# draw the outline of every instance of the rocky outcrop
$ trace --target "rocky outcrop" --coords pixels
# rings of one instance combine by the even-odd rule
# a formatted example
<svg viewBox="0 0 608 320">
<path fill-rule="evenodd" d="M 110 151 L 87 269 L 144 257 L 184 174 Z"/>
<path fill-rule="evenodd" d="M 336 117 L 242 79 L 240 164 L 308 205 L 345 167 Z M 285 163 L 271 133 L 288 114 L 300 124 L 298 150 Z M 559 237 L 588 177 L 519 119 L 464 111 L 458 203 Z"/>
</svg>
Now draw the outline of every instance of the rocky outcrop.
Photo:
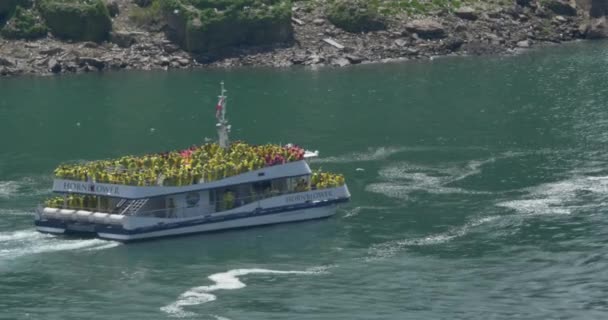
<svg viewBox="0 0 608 320">
<path fill-rule="evenodd" d="M 599 39 L 608 38 L 608 24 L 607 20 L 608 10 L 608 1 L 604 0 L 576 0 L 577 5 L 583 9 L 588 19 L 585 25 L 581 26 L 582 32 L 586 34 L 586 38 L 591 39 Z"/>
<path fill-rule="evenodd" d="M 60 40 L 64 38 L 79 39 L 75 37 L 44 37 L 34 40 L 9 39 L 0 37 L 0 75 L 33 74 L 55 74 L 106 70 L 135 69 L 140 70 L 190 68 L 202 66 L 221 67 L 248 66 L 264 66 L 285 67 L 293 65 L 316 67 L 323 65 L 341 67 L 362 63 L 426 59 L 443 55 L 501 54 L 519 51 L 549 43 L 557 43 L 585 37 L 593 38 L 606 36 L 606 20 L 603 15 L 588 20 L 591 10 L 603 12 L 604 2 L 593 0 L 576 0 L 577 16 L 561 15 L 545 6 L 548 0 L 511 0 L 508 5 L 466 2 L 473 7 L 419 12 L 410 12 L 399 8 L 382 7 L 377 13 L 385 22 L 384 28 L 351 32 L 328 18 L 333 1 L 239 0 L 136 0 L 143 8 L 135 4 L 135 0 L 37 0 L 38 5 L 46 3 L 73 3 L 76 11 L 82 3 L 101 4 L 107 12 L 106 4 L 117 3 L 119 10 L 113 21 L 113 29 L 102 42 L 91 38 L 85 42 Z M 158 28 L 143 26 L 132 19 L 136 11 L 138 16 L 154 20 Z M 241 3 L 242 7 L 220 7 L 220 3 Z M 81 21 L 76 19 L 79 30 L 86 30 Z M 376 3 L 372 1 L 350 0 L 354 2 Z M 59 29 L 53 28 L 54 35 L 59 35 Z M 216 6 L 207 9 L 203 4 Z M 395 2 L 382 1 L 389 5 Z"/>
<path fill-rule="evenodd" d="M 589 12 L 591 17 L 593 18 L 597 18 L 602 17 L 608 15 L 608 1 L 604 0 L 591 0 L 591 7 Z"/>
<path fill-rule="evenodd" d="M 38 7 L 52 34 L 57 37 L 66 39 L 82 41 L 102 41 L 107 39 L 112 28 L 112 23 L 106 7 L 102 0 L 76 0 L 72 2 L 67 2 L 55 0 L 40 0 Z"/>
<path fill-rule="evenodd" d="M 457 8 L 454 12 L 455 15 L 463 19 L 470 20 L 477 20 L 479 16 L 478 15 L 477 11 L 471 7 L 465 6 L 463 7 Z"/>
<path fill-rule="evenodd" d="M 572 4 L 569 0 L 545 0 L 543 3 L 545 6 L 555 13 L 559 15 L 570 16 L 576 16 L 577 12 L 576 6 Z"/>
<path fill-rule="evenodd" d="M 446 36 L 445 29 L 438 21 L 430 19 L 423 19 L 419 20 L 415 20 L 406 24 L 405 27 L 407 31 L 414 33 L 419 37 L 427 39 L 432 39 L 443 38 Z"/>
<path fill-rule="evenodd" d="M 214 56 L 227 52 L 231 47 L 252 45 L 254 46 L 267 45 L 289 41 L 293 35 L 293 30 L 291 24 L 291 5 L 289 0 L 274 0 L 272 5 L 261 4 L 257 2 L 250 2 L 251 6 L 243 5 L 249 2 L 242 2 L 240 7 L 236 5 L 224 8 L 196 8 L 186 0 L 168 0 L 163 2 L 163 11 L 168 23 L 170 36 L 186 50 L 200 54 Z"/>
<path fill-rule="evenodd" d="M 590 21 L 586 35 L 588 39 L 601 39 L 608 38 L 608 26 L 607 17 L 603 16 L 599 18 L 594 18 Z"/>
</svg>

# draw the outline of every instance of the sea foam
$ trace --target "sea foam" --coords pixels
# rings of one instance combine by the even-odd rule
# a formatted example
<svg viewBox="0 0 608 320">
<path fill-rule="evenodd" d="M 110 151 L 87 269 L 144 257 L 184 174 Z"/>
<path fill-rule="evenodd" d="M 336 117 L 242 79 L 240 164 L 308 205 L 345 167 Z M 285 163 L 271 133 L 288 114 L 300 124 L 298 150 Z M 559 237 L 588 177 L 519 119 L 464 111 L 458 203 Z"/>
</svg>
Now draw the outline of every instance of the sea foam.
<svg viewBox="0 0 608 320">
<path fill-rule="evenodd" d="M 475 219 L 468 222 L 461 226 L 453 228 L 443 233 L 429 235 L 417 238 L 394 240 L 373 245 L 368 251 L 368 256 L 364 259 L 369 262 L 389 258 L 409 247 L 439 245 L 467 235 L 475 228 L 487 223 L 494 221 L 501 218 L 501 216 L 488 216 Z"/>
<path fill-rule="evenodd" d="M 206 286 L 202 286 L 194 287 L 181 294 L 175 302 L 160 308 L 164 312 L 174 317 L 184 317 L 197 315 L 196 313 L 184 310 L 184 307 L 198 305 L 213 301 L 217 299 L 216 295 L 211 293 L 218 290 L 234 290 L 246 287 L 246 284 L 240 281 L 239 277 L 251 274 L 270 274 L 285 275 L 290 274 L 307 275 L 318 274 L 327 272 L 327 267 L 310 268 L 304 271 L 286 271 L 256 268 L 248 269 L 235 269 L 220 273 L 213 274 L 208 277 L 214 284 Z"/>
<path fill-rule="evenodd" d="M 591 196 L 597 206 L 604 206 L 608 196 L 608 177 L 600 177 L 576 176 L 564 180 L 555 182 L 542 184 L 537 186 L 525 189 L 528 193 L 519 199 L 499 202 L 496 205 L 500 207 L 510 208 L 521 214 L 532 215 L 553 214 L 551 215 L 570 214 L 578 208 L 585 207 L 589 207 L 589 201 L 582 198 Z"/>
<path fill-rule="evenodd" d="M 111 248 L 121 244 L 113 241 L 97 239 L 68 239 L 40 233 L 32 229 L 15 231 L 0 232 L 0 260 L 13 260 L 22 256 L 41 254 L 51 252 L 66 251 L 83 249 L 94 250 L 99 250 Z"/>
</svg>

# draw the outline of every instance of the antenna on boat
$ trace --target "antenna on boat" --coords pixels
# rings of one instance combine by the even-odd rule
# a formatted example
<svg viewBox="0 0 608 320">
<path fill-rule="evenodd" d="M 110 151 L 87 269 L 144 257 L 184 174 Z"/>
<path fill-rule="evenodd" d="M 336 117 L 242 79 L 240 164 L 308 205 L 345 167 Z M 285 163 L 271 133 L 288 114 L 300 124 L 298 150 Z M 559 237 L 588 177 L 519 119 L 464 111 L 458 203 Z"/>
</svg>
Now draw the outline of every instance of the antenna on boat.
<svg viewBox="0 0 608 320">
<path fill-rule="evenodd" d="M 221 85 L 221 93 L 218 97 L 219 99 L 218 103 L 216 107 L 216 117 L 218 121 L 216 127 L 218 132 L 219 142 L 220 147 L 226 149 L 229 145 L 229 134 L 231 126 L 228 123 L 227 119 L 225 118 L 227 97 L 225 94 L 227 91 L 224 87 L 224 83 L 222 80 Z"/>
</svg>

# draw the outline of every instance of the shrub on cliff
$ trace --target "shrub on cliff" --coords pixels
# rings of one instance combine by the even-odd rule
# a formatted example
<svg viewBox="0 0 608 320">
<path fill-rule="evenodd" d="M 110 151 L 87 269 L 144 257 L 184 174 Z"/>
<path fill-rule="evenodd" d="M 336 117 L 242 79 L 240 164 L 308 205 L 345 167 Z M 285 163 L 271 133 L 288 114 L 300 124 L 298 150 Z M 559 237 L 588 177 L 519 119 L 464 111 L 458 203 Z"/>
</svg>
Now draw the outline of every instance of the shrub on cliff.
<svg viewBox="0 0 608 320">
<path fill-rule="evenodd" d="M 0 0 L 0 29 L 2 24 L 2 23 L 9 19 L 13 14 L 17 6 L 26 7 L 31 7 L 32 1 L 30 0 Z"/>
<path fill-rule="evenodd" d="M 101 41 L 107 39 L 112 27 L 111 20 L 107 9 L 102 0 L 39 0 L 38 7 L 52 34 L 58 37 L 67 39 L 89 41 Z"/>
<path fill-rule="evenodd" d="M 0 33 L 3 37 L 11 39 L 33 39 L 46 36 L 47 32 L 47 28 L 37 13 L 31 9 L 25 9 L 17 5 L 14 15 L 7 23 Z"/>
<path fill-rule="evenodd" d="M 328 18 L 335 26 L 350 32 L 364 32 L 386 29 L 385 19 L 379 14 L 377 7 L 366 0 L 338 0 L 329 7 Z"/>
<path fill-rule="evenodd" d="M 212 55 L 219 53 L 230 47 L 245 45 L 262 45 L 286 41 L 292 39 L 293 31 L 291 25 L 291 0 L 161 0 L 162 10 L 170 28 L 170 34 L 185 50 Z"/>
<path fill-rule="evenodd" d="M 147 5 L 143 6 L 137 7 L 130 12 L 129 16 L 130 20 L 139 26 L 147 28 L 154 27 L 162 24 L 164 19 L 163 18 L 161 10 L 161 5 L 160 0 L 148 0 L 148 2 L 141 2 Z M 139 4 L 140 2 L 136 2 Z"/>
</svg>

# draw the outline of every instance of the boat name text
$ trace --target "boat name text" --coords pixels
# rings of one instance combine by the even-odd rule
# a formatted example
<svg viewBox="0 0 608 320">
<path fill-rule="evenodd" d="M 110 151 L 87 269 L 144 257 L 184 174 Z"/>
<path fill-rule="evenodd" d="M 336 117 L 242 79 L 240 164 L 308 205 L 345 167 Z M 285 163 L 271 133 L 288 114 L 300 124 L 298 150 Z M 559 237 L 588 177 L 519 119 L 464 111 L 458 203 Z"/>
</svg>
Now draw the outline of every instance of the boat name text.
<svg viewBox="0 0 608 320">
<path fill-rule="evenodd" d="M 99 185 L 91 183 L 66 182 L 65 182 L 63 184 L 63 189 L 66 191 L 77 191 L 85 193 L 97 193 L 110 194 L 119 195 L 119 187 L 117 186 Z"/>
<path fill-rule="evenodd" d="M 287 203 L 298 202 L 320 200 L 326 199 L 334 196 L 332 191 L 321 191 L 323 192 L 318 192 L 300 195 L 296 195 L 288 196 L 285 198 Z"/>
</svg>

